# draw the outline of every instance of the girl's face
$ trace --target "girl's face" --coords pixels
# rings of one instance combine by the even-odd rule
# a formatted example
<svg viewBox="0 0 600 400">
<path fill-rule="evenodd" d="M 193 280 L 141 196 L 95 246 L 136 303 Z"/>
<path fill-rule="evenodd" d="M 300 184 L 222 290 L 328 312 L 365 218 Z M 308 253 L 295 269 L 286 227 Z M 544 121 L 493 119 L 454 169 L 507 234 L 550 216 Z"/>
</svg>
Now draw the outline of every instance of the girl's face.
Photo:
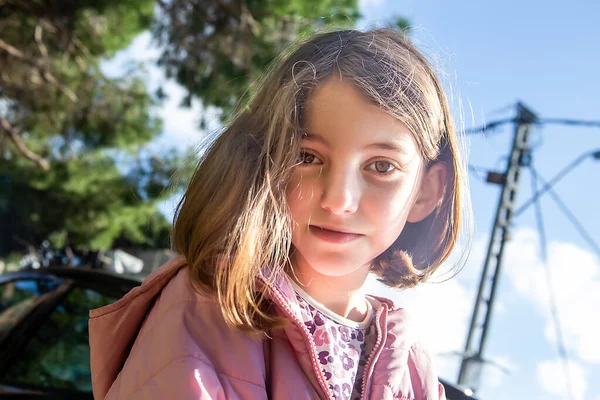
<svg viewBox="0 0 600 400">
<path fill-rule="evenodd" d="M 295 250 L 292 255 L 293 269 L 305 278 L 318 276 L 355 277 L 363 281 L 374 259 L 386 250 L 399 236 L 406 222 L 416 222 L 426 217 L 434 208 L 441 193 L 439 182 L 443 182 L 445 169 L 438 167 L 426 170 L 414 137 L 405 125 L 370 102 L 350 83 L 333 77 L 313 91 L 306 106 L 304 130 L 307 134 L 301 143 L 301 153 L 287 190 L 287 198 L 293 220 L 292 241 Z"/>
</svg>

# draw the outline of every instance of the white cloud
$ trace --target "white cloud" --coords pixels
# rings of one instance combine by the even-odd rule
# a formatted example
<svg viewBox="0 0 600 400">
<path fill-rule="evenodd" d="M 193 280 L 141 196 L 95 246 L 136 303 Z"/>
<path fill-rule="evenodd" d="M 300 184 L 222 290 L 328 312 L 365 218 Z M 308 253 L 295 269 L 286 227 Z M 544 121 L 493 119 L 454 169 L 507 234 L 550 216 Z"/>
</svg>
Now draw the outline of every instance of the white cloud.
<svg viewBox="0 0 600 400">
<path fill-rule="evenodd" d="M 589 252 L 570 243 L 558 242 L 550 242 L 548 246 L 548 263 L 546 267 L 550 270 L 562 333 L 570 353 L 580 360 L 600 364 L 600 347 L 597 342 L 600 332 L 600 324 L 591 316 L 596 315 L 600 304 L 600 261 Z M 554 344 L 556 340 L 555 330 L 550 311 L 550 299 L 545 269 L 545 265 L 540 261 L 536 232 L 530 229 L 520 229 L 513 234 L 513 239 L 507 247 L 505 262 L 505 271 L 512 286 L 524 299 L 532 302 L 546 319 L 545 333 L 547 338 Z"/>
<path fill-rule="evenodd" d="M 553 360 L 539 363 L 536 371 L 538 382 L 546 392 L 560 397 L 561 399 L 572 398 L 568 393 L 566 384 L 564 378 L 564 371 L 561 360 Z M 574 400 L 584 399 L 587 388 L 586 384 L 587 376 L 587 371 L 579 364 L 570 361 L 569 366 L 569 371 L 572 393 Z"/>
</svg>

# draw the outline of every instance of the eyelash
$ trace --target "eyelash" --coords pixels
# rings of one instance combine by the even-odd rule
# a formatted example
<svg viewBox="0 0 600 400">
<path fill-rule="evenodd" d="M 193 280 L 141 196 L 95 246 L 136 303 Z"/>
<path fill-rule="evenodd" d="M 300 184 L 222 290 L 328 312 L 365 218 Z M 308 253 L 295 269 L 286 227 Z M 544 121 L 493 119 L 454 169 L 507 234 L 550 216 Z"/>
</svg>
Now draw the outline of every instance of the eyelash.
<svg viewBox="0 0 600 400">
<path fill-rule="evenodd" d="M 369 164 L 368 166 L 376 165 L 378 163 L 386 163 L 391 169 L 385 172 L 380 172 L 375 169 L 368 168 L 368 170 L 374 172 L 380 176 L 388 176 L 393 174 L 399 170 L 394 164 L 388 161 L 384 160 L 378 160 Z M 317 156 L 310 152 L 306 150 L 301 150 L 298 159 L 298 166 L 305 166 L 315 164 L 312 162 L 304 163 L 304 157 L 309 156 L 313 157 L 312 161 L 317 160 L 322 162 Z"/>
</svg>

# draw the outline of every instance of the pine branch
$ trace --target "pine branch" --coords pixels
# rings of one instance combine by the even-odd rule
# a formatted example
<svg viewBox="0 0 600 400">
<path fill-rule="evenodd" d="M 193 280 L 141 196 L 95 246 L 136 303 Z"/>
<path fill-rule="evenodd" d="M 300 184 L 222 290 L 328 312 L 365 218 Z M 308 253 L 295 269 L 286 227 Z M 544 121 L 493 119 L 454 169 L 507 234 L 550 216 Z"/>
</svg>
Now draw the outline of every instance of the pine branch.
<svg viewBox="0 0 600 400">
<path fill-rule="evenodd" d="M 50 167 L 47 161 L 27 148 L 26 144 L 22 140 L 17 129 L 10 124 L 6 119 L 0 117 L 0 128 L 5 131 L 7 135 L 15 145 L 15 146 L 20 153 L 27 158 L 33 161 L 41 167 L 46 172 L 50 170 Z"/>
<path fill-rule="evenodd" d="M 12 46 L 1 39 L 0 40 L 0 49 L 3 50 L 13 57 L 38 69 L 43 79 L 64 93 L 72 102 L 76 103 L 78 99 L 74 92 L 67 87 L 60 83 L 50 72 L 46 66 L 42 65 L 35 60 L 28 57 L 24 54 L 18 49 Z"/>
<path fill-rule="evenodd" d="M 38 23 L 35 28 L 35 39 L 39 49 L 40 53 L 44 58 L 48 58 L 48 51 L 45 45 L 44 46 L 42 35 L 43 37 L 43 27 Z"/>
</svg>

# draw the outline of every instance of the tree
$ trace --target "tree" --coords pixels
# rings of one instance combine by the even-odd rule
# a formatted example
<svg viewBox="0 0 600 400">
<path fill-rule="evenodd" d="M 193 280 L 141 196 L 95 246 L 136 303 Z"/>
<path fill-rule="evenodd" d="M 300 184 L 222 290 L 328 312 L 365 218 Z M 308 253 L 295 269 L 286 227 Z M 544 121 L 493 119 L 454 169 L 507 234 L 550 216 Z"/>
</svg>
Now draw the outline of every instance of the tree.
<svg viewBox="0 0 600 400">
<path fill-rule="evenodd" d="M 252 90 L 252 84 L 265 68 L 287 45 L 298 37 L 315 29 L 327 26 L 352 27 L 360 16 L 356 0 L 236 0 L 232 1 L 212 0 L 158 0 L 160 11 L 153 29 L 154 34 L 164 49 L 158 63 L 164 67 L 168 77 L 172 77 L 189 91 L 184 104 L 189 104 L 194 96 L 200 98 L 205 106 L 214 106 L 222 109 L 226 117 L 237 102 Z"/>
<path fill-rule="evenodd" d="M 151 26 L 155 0 L 0 0 L 0 227 L 0 256 L 27 245 L 36 246 L 45 238 L 51 238 L 57 245 L 68 244 L 82 250 L 106 249 L 117 243 L 163 247 L 167 243 L 168 223 L 153 203 L 163 190 L 177 163 L 173 154 L 160 158 L 138 153 L 140 149 L 160 132 L 160 121 L 150 113 L 155 101 L 148 93 L 141 78 L 132 74 L 114 80 L 103 75 L 100 69 L 100 61 L 128 45 L 134 36 Z"/>
</svg>

